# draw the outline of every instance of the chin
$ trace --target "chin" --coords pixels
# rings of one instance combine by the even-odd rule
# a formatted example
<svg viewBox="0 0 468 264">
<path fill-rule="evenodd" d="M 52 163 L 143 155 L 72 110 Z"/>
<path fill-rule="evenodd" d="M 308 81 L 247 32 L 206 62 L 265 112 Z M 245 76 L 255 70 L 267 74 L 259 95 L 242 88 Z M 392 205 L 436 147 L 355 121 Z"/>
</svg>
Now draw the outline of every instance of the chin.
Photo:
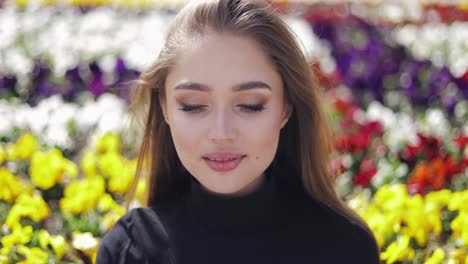
<svg viewBox="0 0 468 264">
<path fill-rule="evenodd" d="M 239 193 L 243 190 L 245 186 L 237 184 L 228 184 L 228 182 L 223 182 L 225 183 L 202 184 L 204 188 L 213 193 L 223 195 L 234 195 Z"/>
<path fill-rule="evenodd" d="M 209 191 L 217 194 L 226 195 L 230 195 L 238 193 L 241 189 L 237 187 L 233 186 L 234 187 L 228 186 L 218 186 L 216 187 L 211 187 L 207 188 Z"/>
</svg>

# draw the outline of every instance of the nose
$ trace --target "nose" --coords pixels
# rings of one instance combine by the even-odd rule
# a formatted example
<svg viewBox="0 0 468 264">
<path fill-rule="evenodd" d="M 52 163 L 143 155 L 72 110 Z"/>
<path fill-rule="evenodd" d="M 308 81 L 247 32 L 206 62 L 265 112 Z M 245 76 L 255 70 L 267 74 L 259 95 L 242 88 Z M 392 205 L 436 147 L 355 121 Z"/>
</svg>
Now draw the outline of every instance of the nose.
<svg viewBox="0 0 468 264">
<path fill-rule="evenodd" d="M 220 142 L 233 140 L 235 135 L 234 120 L 231 111 L 227 110 L 219 110 L 214 112 L 214 118 L 212 122 L 210 122 L 210 126 L 208 135 L 209 139 L 216 142 Z"/>
</svg>

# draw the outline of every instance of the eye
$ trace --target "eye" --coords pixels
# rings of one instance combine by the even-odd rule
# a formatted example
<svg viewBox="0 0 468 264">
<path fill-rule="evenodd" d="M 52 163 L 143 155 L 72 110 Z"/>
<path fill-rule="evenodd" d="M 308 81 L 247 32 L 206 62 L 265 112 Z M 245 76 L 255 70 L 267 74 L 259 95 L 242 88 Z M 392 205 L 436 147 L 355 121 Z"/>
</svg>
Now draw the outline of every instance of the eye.
<svg viewBox="0 0 468 264">
<path fill-rule="evenodd" d="M 267 109 L 261 104 L 251 104 L 253 105 L 245 104 L 240 104 L 242 105 L 237 105 L 241 107 L 246 111 L 249 112 L 259 112 L 265 109 Z M 196 113 L 201 111 L 206 106 L 202 105 L 188 105 L 182 104 L 182 108 L 178 109 L 185 112 L 187 112 Z"/>
<path fill-rule="evenodd" d="M 240 106 L 246 110 L 246 111 L 251 112 L 259 112 L 265 109 L 267 109 L 261 104 L 254 104 L 250 105 L 246 104 L 240 104 L 242 105 L 238 105 Z"/>
<path fill-rule="evenodd" d="M 179 110 L 187 112 L 197 112 L 199 111 L 204 107 L 206 106 L 202 105 L 188 105 L 182 104 L 182 108 L 179 109 Z"/>
</svg>

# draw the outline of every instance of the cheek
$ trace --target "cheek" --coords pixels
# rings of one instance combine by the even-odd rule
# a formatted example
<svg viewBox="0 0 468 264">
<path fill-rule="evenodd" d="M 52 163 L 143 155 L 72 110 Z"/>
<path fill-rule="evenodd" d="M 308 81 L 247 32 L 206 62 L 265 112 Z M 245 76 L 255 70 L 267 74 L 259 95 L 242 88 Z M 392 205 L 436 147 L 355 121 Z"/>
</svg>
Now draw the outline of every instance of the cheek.
<svg viewBox="0 0 468 264">
<path fill-rule="evenodd" d="M 173 139 L 175 148 L 180 159 L 185 163 L 190 163 L 195 161 L 198 156 L 197 150 L 198 150 L 202 141 L 204 134 L 200 125 L 180 117 L 176 113 L 173 117 L 170 127 L 171 134 Z"/>
<path fill-rule="evenodd" d="M 243 129 L 243 137 L 245 141 L 246 145 L 253 156 L 253 161 L 269 160 L 273 158 L 276 151 L 277 146 L 279 138 L 280 127 L 280 123 L 277 117 L 273 116 L 265 116 L 248 126 L 248 129 Z"/>
</svg>

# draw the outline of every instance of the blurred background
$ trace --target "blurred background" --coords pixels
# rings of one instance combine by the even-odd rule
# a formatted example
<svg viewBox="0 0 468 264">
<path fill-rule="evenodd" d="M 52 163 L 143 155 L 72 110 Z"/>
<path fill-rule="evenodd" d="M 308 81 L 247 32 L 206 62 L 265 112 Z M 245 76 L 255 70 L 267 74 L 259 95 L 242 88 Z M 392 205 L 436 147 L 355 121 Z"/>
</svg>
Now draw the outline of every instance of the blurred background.
<svg viewBox="0 0 468 264">
<path fill-rule="evenodd" d="M 335 154 L 330 169 L 339 173 L 337 191 L 348 204 L 366 220 L 378 240 L 382 263 L 468 263 L 468 1 L 455 1 L 325 0 L 293 1 L 279 0 L 272 3 L 295 34 L 326 94 L 324 98 L 330 120 L 337 135 Z M 125 212 L 123 202 L 135 173 L 139 130 L 128 123 L 129 83 L 154 61 L 163 43 L 169 25 L 186 0 L 70 0 L 66 1 L 44 0 L 0 1 L 0 263 L 93 263 L 101 238 Z M 139 181 L 133 207 L 143 204 L 145 184 L 143 179 Z"/>
</svg>

